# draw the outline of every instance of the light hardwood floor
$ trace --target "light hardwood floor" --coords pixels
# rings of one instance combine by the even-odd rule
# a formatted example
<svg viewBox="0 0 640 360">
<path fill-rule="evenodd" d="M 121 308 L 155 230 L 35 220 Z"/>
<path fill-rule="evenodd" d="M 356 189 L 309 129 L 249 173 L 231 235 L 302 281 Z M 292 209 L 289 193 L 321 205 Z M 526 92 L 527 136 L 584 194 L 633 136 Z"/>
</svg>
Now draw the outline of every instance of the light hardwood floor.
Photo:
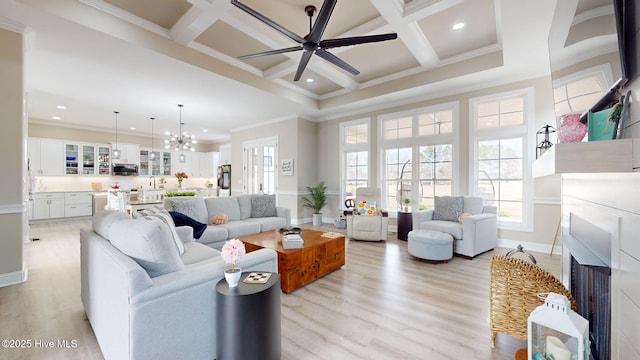
<svg viewBox="0 0 640 360">
<path fill-rule="evenodd" d="M 351 241 L 347 243 L 346 266 L 290 294 L 282 294 L 282 360 L 333 359 L 512 359 L 515 351 L 527 343 L 499 333 L 495 350 L 491 349 L 487 317 L 489 264 L 492 253 L 504 253 L 509 249 L 498 249 L 469 260 L 455 256 L 448 264 L 432 264 L 415 260 L 407 252 L 407 243 L 396 239 L 396 234 L 390 233 L 387 242 L 369 242 Z M 26 245 L 26 257 L 29 269 L 29 277 L 26 283 L 0 288 L 0 340 L 8 339 L 30 341 L 31 348 L 15 349 L 0 347 L 0 359 L 103 359 L 80 300 L 79 257 L 79 228 L 90 227 L 90 219 L 40 223 L 31 226 L 31 236 L 41 238 Z M 558 256 L 534 253 L 540 265 L 559 276 L 560 260 Z M 53 348 L 41 348 L 50 341 L 54 342 Z M 68 347 L 59 347 L 58 340 L 67 342 Z M 322 229 L 337 231 L 333 226 L 325 225 Z"/>
</svg>

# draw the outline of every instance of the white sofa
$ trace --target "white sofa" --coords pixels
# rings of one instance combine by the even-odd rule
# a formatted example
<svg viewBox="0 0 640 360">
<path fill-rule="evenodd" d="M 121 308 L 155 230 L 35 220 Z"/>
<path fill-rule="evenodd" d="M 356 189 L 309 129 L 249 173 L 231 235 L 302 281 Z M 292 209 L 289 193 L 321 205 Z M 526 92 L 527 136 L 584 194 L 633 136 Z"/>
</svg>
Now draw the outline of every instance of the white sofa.
<svg viewBox="0 0 640 360">
<path fill-rule="evenodd" d="M 200 222 L 208 225 L 202 236 L 196 241 L 216 249 L 221 249 L 225 241 L 229 239 L 281 228 L 289 226 L 291 222 L 290 208 L 275 206 L 275 195 L 248 194 L 239 196 L 223 197 L 210 197 L 206 198 L 194 197 L 170 197 L 164 199 L 164 208 L 169 211 L 175 211 L 180 212 Z M 224 213 L 229 218 L 225 224 L 216 225 L 212 223 L 211 218 L 218 213 Z"/>
<path fill-rule="evenodd" d="M 180 254 L 167 229 L 157 222 L 132 219 L 122 212 L 104 210 L 93 217 L 93 229 L 82 229 L 80 234 L 81 264 L 81 299 L 103 355 L 106 360 L 141 359 L 214 359 L 216 352 L 216 309 L 215 286 L 223 277 L 223 271 L 229 267 L 222 259 L 219 251 L 193 241 L 191 227 L 179 227 L 175 230 L 184 244 L 184 253 Z M 245 271 L 264 271 L 277 272 L 277 255 L 274 250 L 262 249 L 245 255 L 237 265 Z M 151 249 L 159 244 L 163 247 Z"/>
<path fill-rule="evenodd" d="M 413 229 L 432 230 L 448 233 L 453 237 L 454 253 L 470 258 L 495 248 L 497 243 L 497 207 L 484 205 L 482 197 L 466 196 L 462 196 L 462 200 L 463 206 L 460 212 L 468 214 L 470 216 L 465 216 L 462 221 L 434 220 L 434 209 L 418 211 L 413 212 L 412 217 Z M 438 206 L 438 198 L 436 198 L 436 209 Z M 453 197 L 440 197 L 444 199 Z"/>
</svg>

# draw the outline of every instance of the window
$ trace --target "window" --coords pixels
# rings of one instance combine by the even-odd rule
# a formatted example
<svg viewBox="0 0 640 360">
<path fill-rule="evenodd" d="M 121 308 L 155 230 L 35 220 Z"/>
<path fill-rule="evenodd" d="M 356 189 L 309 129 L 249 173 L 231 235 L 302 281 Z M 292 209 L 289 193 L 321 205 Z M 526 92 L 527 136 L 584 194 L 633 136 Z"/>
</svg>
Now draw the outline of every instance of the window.
<svg viewBox="0 0 640 360">
<path fill-rule="evenodd" d="M 525 201 L 531 194 L 531 185 L 525 173 L 530 158 L 528 134 L 532 105 L 532 91 L 528 89 L 470 100 L 472 123 L 471 129 L 474 146 L 473 166 L 471 172 L 474 176 L 469 188 L 478 195 L 484 197 L 485 204 L 497 206 L 499 223 L 501 228 L 519 228 L 528 227 L 532 204 Z"/>
<path fill-rule="evenodd" d="M 420 158 L 419 169 L 420 167 L 420 189 L 419 193 L 421 194 L 420 205 L 427 208 L 433 208 L 435 196 L 444 196 L 452 194 L 453 172 L 453 151 L 451 143 L 443 145 L 439 145 L 421 146 L 419 150 Z"/>
<path fill-rule="evenodd" d="M 342 147 L 341 166 L 342 172 L 341 177 L 342 181 L 341 198 L 343 199 L 354 198 L 357 187 L 367 187 L 369 176 L 369 119 L 358 120 L 341 124 L 341 149 Z"/>
<path fill-rule="evenodd" d="M 611 69 L 609 65 L 600 65 L 571 75 L 554 81 L 554 99 L 556 118 L 559 119 L 564 115 L 568 114 L 583 113 L 587 111 L 603 97 L 608 89 L 607 84 L 612 83 Z"/>
<path fill-rule="evenodd" d="M 457 171 L 455 147 L 456 139 L 458 111 L 458 103 L 451 103 L 431 107 L 412 110 L 407 112 L 385 116 L 380 119 L 382 158 L 383 206 L 391 211 L 402 208 L 404 199 L 410 199 L 411 208 L 432 208 L 435 196 L 451 195 L 455 192 L 454 181 Z"/>
<path fill-rule="evenodd" d="M 412 152 L 412 147 L 405 147 L 403 148 L 391 148 L 385 149 L 385 164 L 383 177 L 384 179 L 384 194 L 383 207 L 391 209 L 399 209 L 402 205 L 403 198 L 412 198 L 411 192 L 412 184 L 411 164 Z"/>
</svg>

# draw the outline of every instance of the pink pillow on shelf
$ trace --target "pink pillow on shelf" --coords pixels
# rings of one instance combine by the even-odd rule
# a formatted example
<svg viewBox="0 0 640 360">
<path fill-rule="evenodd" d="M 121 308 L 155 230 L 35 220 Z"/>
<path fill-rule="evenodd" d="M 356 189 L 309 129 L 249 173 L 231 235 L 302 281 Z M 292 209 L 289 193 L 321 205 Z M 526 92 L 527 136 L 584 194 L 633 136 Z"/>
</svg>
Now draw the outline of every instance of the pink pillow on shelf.
<svg viewBox="0 0 640 360">
<path fill-rule="evenodd" d="M 376 201 L 360 201 L 357 205 L 356 210 L 356 214 L 361 215 L 377 215 Z"/>
</svg>

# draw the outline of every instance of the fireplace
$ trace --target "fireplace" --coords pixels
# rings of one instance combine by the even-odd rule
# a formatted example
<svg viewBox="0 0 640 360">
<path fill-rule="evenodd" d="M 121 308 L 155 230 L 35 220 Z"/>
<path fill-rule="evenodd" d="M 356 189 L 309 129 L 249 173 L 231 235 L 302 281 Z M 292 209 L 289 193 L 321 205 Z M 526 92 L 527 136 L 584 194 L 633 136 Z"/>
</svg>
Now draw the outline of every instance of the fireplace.
<svg viewBox="0 0 640 360">
<path fill-rule="evenodd" d="M 589 221 L 571 212 L 570 217 L 569 234 L 563 235 L 562 240 L 563 244 L 570 254 L 569 279 L 569 290 L 576 300 L 578 308 L 578 313 L 589 321 L 589 332 L 591 352 L 591 359 L 598 360 L 610 359 L 611 353 L 611 293 L 610 288 L 611 268 L 611 234 Z"/>
</svg>

